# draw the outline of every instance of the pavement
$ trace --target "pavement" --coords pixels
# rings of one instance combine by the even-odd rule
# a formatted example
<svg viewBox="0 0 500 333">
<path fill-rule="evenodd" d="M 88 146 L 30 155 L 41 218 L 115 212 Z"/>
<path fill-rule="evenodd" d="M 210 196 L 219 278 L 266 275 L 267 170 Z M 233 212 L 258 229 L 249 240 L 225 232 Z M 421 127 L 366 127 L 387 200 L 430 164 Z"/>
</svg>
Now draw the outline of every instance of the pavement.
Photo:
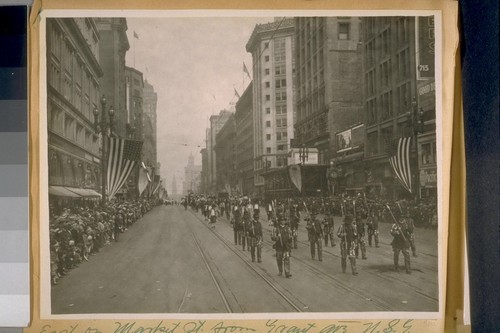
<svg viewBox="0 0 500 333">
<path fill-rule="evenodd" d="M 52 314 L 126 313 L 237 313 L 302 312 L 438 311 L 438 232 L 431 229 L 416 229 L 417 258 L 412 258 L 412 274 L 394 271 L 389 224 L 380 223 L 380 248 L 366 246 L 368 259 L 357 261 L 359 276 L 341 272 L 339 247 L 323 247 L 323 262 L 311 258 L 304 221 L 299 226 L 299 248 L 292 251 L 291 262 L 292 279 L 278 276 L 275 256 L 270 238 L 271 228 L 267 222 L 265 214 L 261 214 L 264 237 L 262 263 L 252 262 L 249 252 L 234 244 L 232 227 L 225 217 L 219 217 L 214 229 L 210 228 L 202 216 L 189 207 L 186 211 L 183 206 L 158 206 L 134 224 L 114 242 L 101 249 L 99 253 L 70 272 L 51 288 Z M 339 216 L 335 220 L 335 230 L 340 225 L 341 220 Z"/>
</svg>

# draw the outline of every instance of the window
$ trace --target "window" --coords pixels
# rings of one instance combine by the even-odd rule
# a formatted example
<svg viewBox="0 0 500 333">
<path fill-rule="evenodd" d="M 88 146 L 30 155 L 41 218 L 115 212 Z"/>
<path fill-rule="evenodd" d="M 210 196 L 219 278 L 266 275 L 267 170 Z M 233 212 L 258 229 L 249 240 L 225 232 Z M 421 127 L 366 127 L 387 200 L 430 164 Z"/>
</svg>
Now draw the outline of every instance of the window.
<svg viewBox="0 0 500 333">
<path fill-rule="evenodd" d="M 265 70 L 265 75 L 269 75 L 270 74 L 270 70 L 271 69 L 267 68 Z"/>
<path fill-rule="evenodd" d="M 277 105 L 276 108 L 276 113 L 277 115 L 282 114 L 286 114 L 287 112 L 287 108 L 286 104 L 284 105 Z"/>
<path fill-rule="evenodd" d="M 268 80 L 266 83 L 265 81 L 265 86 L 266 88 L 270 88 L 270 83 Z"/>
<path fill-rule="evenodd" d="M 278 151 L 283 151 L 284 149 L 284 145 L 278 145 L 277 148 Z"/>
<path fill-rule="evenodd" d="M 266 140 L 271 140 L 271 134 L 266 134 Z"/>
<path fill-rule="evenodd" d="M 75 134 L 74 121 L 71 117 L 67 116 L 65 117 L 64 126 L 64 133 L 67 139 L 74 141 L 75 139 Z"/>
<path fill-rule="evenodd" d="M 265 61 L 268 62 L 269 62 L 270 58 L 269 55 L 266 55 L 265 57 Z"/>
<path fill-rule="evenodd" d="M 264 48 L 267 49 L 269 46 L 269 42 L 265 42 L 264 44 Z"/>
<path fill-rule="evenodd" d="M 349 40 L 350 37 L 349 36 L 350 24 L 348 23 L 339 23 L 338 29 L 338 39 L 341 40 Z"/>
<path fill-rule="evenodd" d="M 282 66 L 276 66 L 275 69 L 275 74 L 278 75 L 285 75 L 286 73 L 286 69 L 285 65 L 280 65 Z"/>
<path fill-rule="evenodd" d="M 271 121 L 266 121 L 266 127 L 271 127 Z"/>
<path fill-rule="evenodd" d="M 282 139 L 281 132 L 277 132 L 276 135 L 276 140 L 281 140 Z"/>
<path fill-rule="evenodd" d="M 283 92 L 277 92 L 275 93 L 276 101 L 286 101 L 286 91 L 281 91 Z"/>
<path fill-rule="evenodd" d="M 269 154 L 271 154 L 271 148 L 269 147 L 266 148 L 266 153 Z"/>
<path fill-rule="evenodd" d="M 278 88 L 282 88 L 286 87 L 286 79 L 282 79 L 280 80 L 276 80 L 275 83 L 275 87 Z"/>
<path fill-rule="evenodd" d="M 431 143 L 422 144 L 421 149 L 422 158 L 421 163 L 423 165 L 435 164 L 436 162 L 436 149 L 435 142 Z"/>
<path fill-rule="evenodd" d="M 378 134 L 377 132 L 367 133 L 367 148 L 368 156 L 372 156 L 377 154 L 378 152 Z"/>
<path fill-rule="evenodd" d="M 271 112 L 271 110 L 268 106 L 266 109 L 266 114 L 270 114 Z"/>
<path fill-rule="evenodd" d="M 268 94 L 265 96 L 266 100 L 266 101 L 270 101 L 270 95 Z"/>
</svg>

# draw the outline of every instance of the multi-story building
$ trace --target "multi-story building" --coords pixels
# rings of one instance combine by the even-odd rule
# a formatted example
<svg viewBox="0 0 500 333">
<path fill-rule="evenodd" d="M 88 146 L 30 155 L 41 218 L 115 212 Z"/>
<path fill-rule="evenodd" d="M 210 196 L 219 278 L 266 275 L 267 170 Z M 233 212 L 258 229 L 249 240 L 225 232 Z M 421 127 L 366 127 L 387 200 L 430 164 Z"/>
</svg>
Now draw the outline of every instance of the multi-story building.
<svg viewBox="0 0 500 333">
<path fill-rule="evenodd" d="M 194 155 L 190 154 L 187 165 L 184 169 L 183 191 L 183 195 L 187 195 L 191 193 L 197 194 L 200 185 L 201 177 L 201 173 L 202 165 L 194 165 Z"/>
<path fill-rule="evenodd" d="M 301 17 L 295 19 L 296 31 L 295 37 L 296 41 L 296 114 L 294 147 L 318 148 L 318 162 L 322 165 L 328 165 L 336 150 L 336 134 L 363 120 L 362 105 L 362 87 L 361 44 L 360 19 L 355 17 Z"/>
<path fill-rule="evenodd" d="M 294 66 L 295 61 L 294 52 L 295 43 L 294 34 L 295 29 L 294 18 L 276 18 L 274 22 L 256 25 L 246 45 L 246 50 L 252 54 L 253 62 L 253 116 L 254 138 L 254 184 L 256 191 L 262 194 L 264 187 L 264 179 L 261 174 L 270 168 L 286 166 L 289 146 L 288 141 L 293 138 L 294 108 L 294 77 L 295 73 Z"/>
<path fill-rule="evenodd" d="M 143 98 L 142 130 L 142 140 L 144 141 L 143 150 L 143 161 L 147 164 L 158 168 L 157 157 L 157 102 L 158 98 L 153 86 L 146 80 L 144 81 Z"/>
<path fill-rule="evenodd" d="M 223 192 L 232 193 L 232 190 L 237 187 L 236 160 L 236 133 L 235 118 L 232 112 L 216 135 L 216 143 L 214 147 L 216 154 L 216 192 Z"/>
<path fill-rule="evenodd" d="M 126 110 L 127 100 L 126 94 L 125 65 L 125 56 L 127 51 L 130 47 L 126 33 L 127 29 L 127 23 L 125 18 L 100 17 L 94 19 L 97 25 L 100 37 L 99 42 L 99 54 L 98 58 L 104 74 L 100 79 L 100 88 L 101 94 L 105 96 L 107 100 L 107 107 L 111 107 L 115 110 L 114 125 L 114 132 L 119 136 L 124 138 L 128 136 L 127 129 L 127 114 Z"/>
<path fill-rule="evenodd" d="M 208 166 L 207 171 L 208 175 L 207 180 L 207 193 L 215 194 L 217 185 L 216 180 L 216 153 L 214 148 L 216 144 L 216 135 L 224 125 L 227 120 L 232 113 L 232 112 L 227 110 L 223 110 L 217 115 L 212 115 L 210 118 L 210 128 L 206 131 L 207 137 L 206 136 L 207 152 L 207 164 Z"/>
<path fill-rule="evenodd" d="M 423 55 L 428 53 L 429 45 L 424 45 L 417 50 L 416 26 L 415 17 L 368 17 L 362 19 L 364 40 L 363 58 L 364 88 L 364 104 L 366 131 L 365 164 L 367 177 L 366 188 L 373 193 L 395 198 L 409 194 L 398 184 L 388 159 L 392 153 L 389 149 L 398 138 L 412 137 L 411 159 L 413 196 L 419 192 L 417 153 L 419 144 L 425 153 L 421 154 L 421 164 L 423 169 L 430 170 L 435 167 L 435 90 L 431 89 L 435 74 L 428 71 L 420 71 L 417 67 L 417 61 L 424 60 Z M 426 17 L 421 22 L 426 24 L 425 34 L 433 38 L 433 21 Z M 425 65 L 430 69 L 435 68 L 433 55 Z M 428 127 L 419 129 L 419 120 L 426 121 Z M 420 94 L 416 93 L 419 85 L 422 89 Z M 427 133 L 419 134 L 423 130 Z"/>
<path fill-rule="evenodd" d="M 172 195 L 175 196 L 176 196 L 178 192 L 177 187 L 177 183 L 175 175 L 174 174 L 172 181 Z"/>
<path fill-rule="evenodd" d="M 99 79 L 103 74 L 99 61 L 99 34 L 94 18 L 53 18 L 47 20 L 47 113 L 49 181 L 49 193 L 53 196 L 77 197 L 90 195 L 97 196 L 100 188 L 101 173 L 100 164 L 100 146 L 99 137 L 95 127 L 93 110 L 100 107 L 100 92 Z"/>
<path fill-rule="evenodd" d="M 125 94 L 126 98 L 125 105 L 125 115 L 126 131 L 125 129 L 126 138 L 136 140 L 142 140 L 143 132 L 142 116 L 143 114 L 143 92 L 144 86 L 143 77 L 143 73 L 133 68 L 126 66 L 124 71 L 125 77 Z M 137 167 L 134 172 L 132 172 L 127 180 L 126 185 L 119 192 L 129 197 L 134 197 L 138 195 L 137 188 L 137 180 L 139 176 L 139 169 Z"/>
<path fill-rule="evenodd" d="M 236 172 L 239 192 L 244 195 L 254 196 L 254 154 L 253 110 L 253 83 L 251 82 L 246 89 L 237 102 L 235 108 L 236 146 Z"/>
</svg>

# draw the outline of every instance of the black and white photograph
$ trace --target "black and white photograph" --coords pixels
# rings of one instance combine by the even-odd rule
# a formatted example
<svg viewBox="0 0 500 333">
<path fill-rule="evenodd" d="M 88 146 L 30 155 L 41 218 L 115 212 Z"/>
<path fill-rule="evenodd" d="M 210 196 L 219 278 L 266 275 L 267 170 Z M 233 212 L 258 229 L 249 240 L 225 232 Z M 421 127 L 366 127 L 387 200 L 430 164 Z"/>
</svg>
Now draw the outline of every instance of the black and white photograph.
<svg viewBox="0 0 500 333">
<path fill-rule="evenodd" d="M 41 217 L 42 275 L 42 315 L 66 318 L 110 318 L 122 314 L 162 317 L 239 314 L 259 317 L 293 314 L 338 316 L 367 313 L 373 316 L 435 318 L 443 309 L 442 244 L 444 240 L 442 216 L 441 49 L 441 16 L 434 11 L 150 11 L 66 11 L 48 13 L 43 22 L 41 113 L 42 204 L 47 212 Z"/>
</svg>

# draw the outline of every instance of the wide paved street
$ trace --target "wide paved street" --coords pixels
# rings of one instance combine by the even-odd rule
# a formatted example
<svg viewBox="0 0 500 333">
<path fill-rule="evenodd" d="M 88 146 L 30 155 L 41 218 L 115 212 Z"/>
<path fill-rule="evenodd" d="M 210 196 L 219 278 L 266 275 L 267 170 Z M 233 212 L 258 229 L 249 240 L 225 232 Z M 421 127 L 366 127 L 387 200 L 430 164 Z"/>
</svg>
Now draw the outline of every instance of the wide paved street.
<svg viewBox="0 0 500 333">
<path fill-rule="evenodd" d="M 261 214 L 261 220 L 264 231 L 263 263 L 251 262 L 250 253 L 234 245 L 232 225 L 223 217 L 219 218 L 215 229 L 210 229 L 201 215 L 190 208 L 186 210 L 181 206 L 157 206 L 120 236 L 119 241 L 106 246 L 97 254 L 71 271 L 52 288 L 52 314 L 81 313 L 202 313 L 319 312 L 396 311 L 438 311 L 437 250 L 437 230 L 416 229 L 416 238 L 418 258 L 411 258 L 413 271 L 411 275 L 393 270 L 393 257 L 388 224 L 380 223 L 380 248 L 367 247 L 368 260 L 357 260 L 359 276 L 341 272 L 339 247 L 323 247 L 323 261 L 311 260 L 304 221 L 299 226 L 299 249 L 292 251 L 291 266 L 292 279 L 279 276 L 270 238 L 271 227 L 267 223 L 265 213 Z M 340 225 L 341 220 L 338 216 L 335 221 L 335 230 Z M 400 264 L 404 261 L 401 255 Z"/>
</svg>

